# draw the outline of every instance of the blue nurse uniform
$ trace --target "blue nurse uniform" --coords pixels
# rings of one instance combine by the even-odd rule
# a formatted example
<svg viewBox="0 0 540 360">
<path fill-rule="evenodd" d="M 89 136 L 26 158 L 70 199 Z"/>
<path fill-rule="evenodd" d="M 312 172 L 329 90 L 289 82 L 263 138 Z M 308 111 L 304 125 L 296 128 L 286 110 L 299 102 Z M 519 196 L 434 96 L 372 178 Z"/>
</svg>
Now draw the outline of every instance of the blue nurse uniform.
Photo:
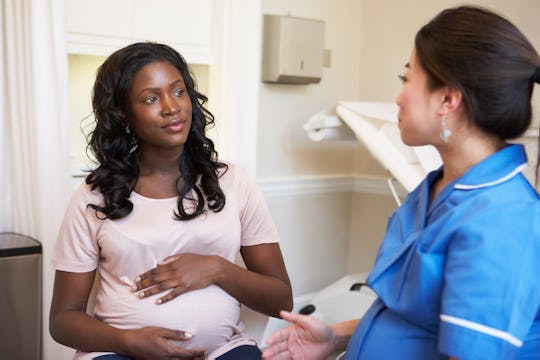
<svg viewBox="0 0 540 360">
<path fill-rule="evenodd" d="M 368 281 L 379 297 L 365 315 L 351 338 L 345 359 L 444 359 L 452 356 L 461 359 L 540 359 L 540 198 L 520 171 L 528 164 L 523 145 L 510 145 L 471 168 L 463 176 L 444 188 L 429 206 L 429 186 L 442 174 L 442 168 L 430 174 L 408 197 L 404 203 L 392 216 Z"/>
</svg>

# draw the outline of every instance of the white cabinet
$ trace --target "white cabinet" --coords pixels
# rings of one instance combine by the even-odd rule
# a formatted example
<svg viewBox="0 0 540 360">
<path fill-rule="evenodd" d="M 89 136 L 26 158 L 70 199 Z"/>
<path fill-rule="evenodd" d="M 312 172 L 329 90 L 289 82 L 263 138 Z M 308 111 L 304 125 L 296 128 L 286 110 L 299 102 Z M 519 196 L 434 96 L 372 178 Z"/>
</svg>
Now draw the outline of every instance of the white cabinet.
<svg viewBox="0 0 540 360">
<path fill-rule="evenodd" d="M 72 54 L 78 54 L 106 56 L 121 47 L 137 41 L 153 41 L 165 43 L 172 46 L 180 52 L 189 63 L 211 64 L 211 57 L 212 11 L 211 0 L 113 0 L 65 0 L 66 8 L 66 19 L 68 46 L 68 52 Z"/>
</svg>

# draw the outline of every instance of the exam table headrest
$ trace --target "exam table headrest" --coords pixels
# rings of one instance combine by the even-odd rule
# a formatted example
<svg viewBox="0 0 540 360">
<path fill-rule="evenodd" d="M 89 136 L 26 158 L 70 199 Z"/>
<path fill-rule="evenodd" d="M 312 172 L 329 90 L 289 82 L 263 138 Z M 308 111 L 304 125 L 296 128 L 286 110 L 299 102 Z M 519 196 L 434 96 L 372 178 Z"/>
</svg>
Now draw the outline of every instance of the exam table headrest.
<svg viewBox="0 0 540 360">
<path fill-rule="evenodd" d="M 438 168 L 443 163 L 436 149 L 432 146 L 411 147 L 404 144 L 401 139 L 398 124 L 398 109 L 397 104 L 381 102 L 341 101 L 331 110 L 316 115 L 304 126 L 307 132 L 311 131 L 311 138 L 317 141 L 313 135 L 314 127 L 324 127 L 324 120 L 320 117 L 326 117 L 327 127 L 335 133 L 339 127 L 336 123 L 336 117 L 344 123 L 352 132 L 358 141 L 364 144 L 370 153 L 396 180 L 400 182 L 409 193 L 424 179 L 428 172 Z"/>
</svg>

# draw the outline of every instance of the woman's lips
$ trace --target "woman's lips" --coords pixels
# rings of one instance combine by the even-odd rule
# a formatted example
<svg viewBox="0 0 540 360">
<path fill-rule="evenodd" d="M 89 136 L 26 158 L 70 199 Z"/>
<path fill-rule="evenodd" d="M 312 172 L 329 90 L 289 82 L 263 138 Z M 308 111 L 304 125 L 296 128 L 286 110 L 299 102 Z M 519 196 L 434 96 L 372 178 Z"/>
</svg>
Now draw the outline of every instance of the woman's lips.
<svg viewBox="0 0 540 360">
<path fill-rule="evenodd" d="M 166 131 L 171 132 L 178 132 L 182 131 L 185 126 L 186 122 L 187 121 L 174 121 L 168 124 L 164 127 Z"/>
</svg>

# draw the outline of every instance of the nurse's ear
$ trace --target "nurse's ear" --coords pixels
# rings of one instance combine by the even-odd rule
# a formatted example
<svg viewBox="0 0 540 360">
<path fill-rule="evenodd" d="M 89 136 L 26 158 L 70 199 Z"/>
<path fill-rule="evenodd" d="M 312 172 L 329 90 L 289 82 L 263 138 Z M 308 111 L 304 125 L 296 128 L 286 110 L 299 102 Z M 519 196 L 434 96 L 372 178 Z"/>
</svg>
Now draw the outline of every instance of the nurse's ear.
<svg viewBox="0 0 540 360">
<path fill-rule="evenodd" d="M 448 115 L 459 110 L 462 104 L 463 98 L 461 91 L 450 87 L 446 86 L 441 89 L 440 100 L 441 98 L 441 106 L 440 115 Z"/>
</svg>

